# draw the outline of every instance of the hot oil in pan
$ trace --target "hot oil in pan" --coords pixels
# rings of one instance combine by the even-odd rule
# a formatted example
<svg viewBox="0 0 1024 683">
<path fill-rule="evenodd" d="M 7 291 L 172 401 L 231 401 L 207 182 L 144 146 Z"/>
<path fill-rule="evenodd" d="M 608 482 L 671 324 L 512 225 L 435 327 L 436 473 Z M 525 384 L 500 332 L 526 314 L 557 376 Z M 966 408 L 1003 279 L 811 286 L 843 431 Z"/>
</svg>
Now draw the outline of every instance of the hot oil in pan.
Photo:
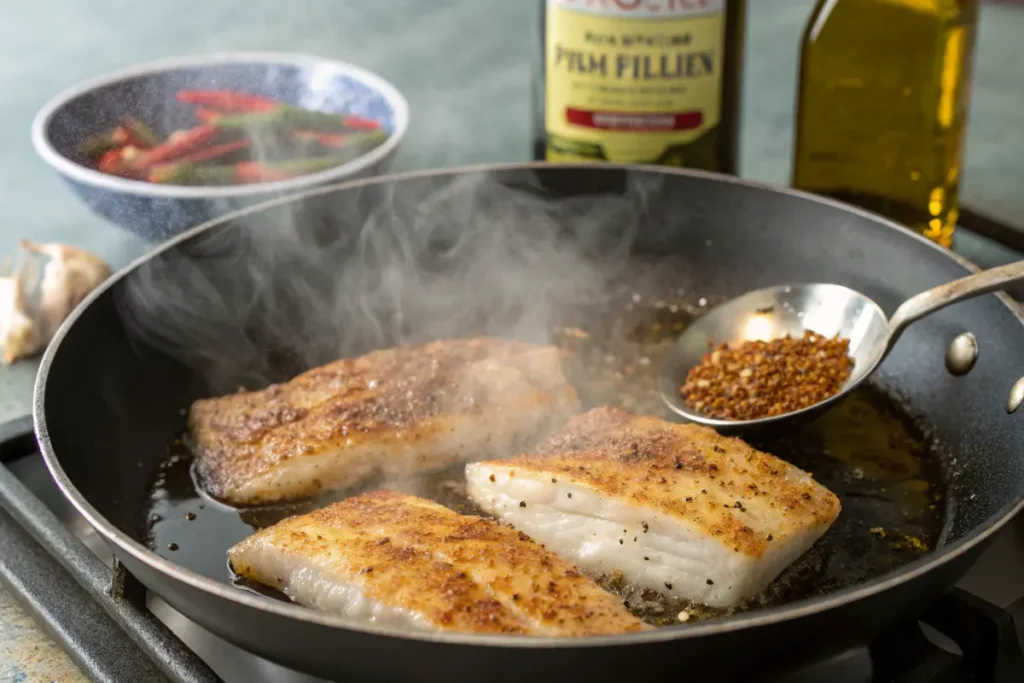
<svg viewBox="0 0 1024 683">
<path fill-rule="evenodd" d="M 941 531 L 942 509 L 941 458 L 896 402 L 875 388 L 862 388 L 811 424 L 781 436 L 751 438 L 752 444 L 806 470 L 842 499 L 842 514 L 822 540 L 783 574 L 751 608 L 821 594 L 869 579 L 911 561 L 932 547 Z M 565 312 L 564 323 L 552 330 L 555 342 L 575 353 L 568 370 L 587 408 L 608 403 L 638 413 L 669 417 L 657 392 L 656 373 L 660 358 L 687 323 L 708 303 L 704 299 L 692 300 L 679 291 L 674 297 L 660 299 L 633 288 L 621 288 L 593 307 Z M 198 494 L 191 472 L 192 456 L 181 441 L 174 443 L 153 487 L 149 520 L 149 541 L 157 553 L 207 576 L 232 582 L 225 550 L 257 529 L 328 503 L 329 498 L 236 511 Z M 605 586 L 621 594 L 634 612 L 654 624 L 674 623 L 684 609 L 694 619 L 721 615 L 704 608 L 666 601 L 660 594 L 638 590 L 613 576 L 599 577 Z M 462 513 L 481 514 L 465 496 L 461 467 L 397 483 L 402 490 L 432 498 Z"/>
</svg>

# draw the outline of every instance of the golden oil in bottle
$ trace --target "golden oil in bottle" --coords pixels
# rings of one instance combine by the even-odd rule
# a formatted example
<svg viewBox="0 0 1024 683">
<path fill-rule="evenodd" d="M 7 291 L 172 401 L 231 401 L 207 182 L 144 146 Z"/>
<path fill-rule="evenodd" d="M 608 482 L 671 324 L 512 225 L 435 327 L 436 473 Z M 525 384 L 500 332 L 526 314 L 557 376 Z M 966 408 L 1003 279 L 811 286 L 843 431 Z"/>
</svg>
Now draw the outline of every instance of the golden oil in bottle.
<svg viewBox="0 0 1024 683">
<path fill-rule="evenodd" d="M 651 163 L 731 173 L 736 173 L 740 98 L 740 74 L 743 50 L 746 0 L 540 0 L 541 39 L 534 71 L 534 159 L 552 161 L 604 161 L 616 163 Z"/>
<path fill-rule="evenodd" d="M 976 0 L 818 0 L 803 36 L 797 106 L 793 186 L 825 195 L 883 214 L 946 246 L 950 246 L 958 217 L 958 191 L 970 88 L 971 65 L 978 13 Z"/>
</svg>

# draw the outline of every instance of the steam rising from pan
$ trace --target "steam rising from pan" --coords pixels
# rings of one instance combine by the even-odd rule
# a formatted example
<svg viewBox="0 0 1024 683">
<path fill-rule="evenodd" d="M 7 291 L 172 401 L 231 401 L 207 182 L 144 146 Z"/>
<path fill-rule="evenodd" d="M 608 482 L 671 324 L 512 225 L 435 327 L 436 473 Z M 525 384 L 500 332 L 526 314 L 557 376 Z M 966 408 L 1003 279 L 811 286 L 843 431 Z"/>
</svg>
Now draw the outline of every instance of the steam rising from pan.
<svg viewBox="0 0 1024 683">
<path fill-rule="evenodd" d="M 279 381 L 314 366 L 381 347 L 443 338 L 485 334 L 548 343 L 555 309 L 593 298 L 625 267 L 635 235 L 661 182 L 656 175 L 624 174 L 628 185 L 615 193 L 556 195 L 530 175 L 476 173 L 419 177 L 311 196 L 244 216 L 145 262 L 122 283 L 117 301 L 130 336 L 173 357 L 206 377 L 214 394 Z"/>
</svg>

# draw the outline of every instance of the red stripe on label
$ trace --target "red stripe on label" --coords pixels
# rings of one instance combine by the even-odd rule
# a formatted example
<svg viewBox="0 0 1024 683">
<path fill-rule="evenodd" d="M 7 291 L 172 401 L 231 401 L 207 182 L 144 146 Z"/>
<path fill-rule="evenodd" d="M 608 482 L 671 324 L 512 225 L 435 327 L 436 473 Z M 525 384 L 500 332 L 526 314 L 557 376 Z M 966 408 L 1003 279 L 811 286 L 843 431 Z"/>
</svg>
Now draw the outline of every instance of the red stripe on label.
<svg viewBox="0 0 1024 683">
<path fill-rule="evenodd" d="M 591 111 L 574 108 L 566 108 L 566 122 L 577 126 L 610 130 L 641 131 L 689 130 L 701 127 L 703 116 L 700 110 L 671 113 L 640 113 L 601 111 Z"/>
</svg>

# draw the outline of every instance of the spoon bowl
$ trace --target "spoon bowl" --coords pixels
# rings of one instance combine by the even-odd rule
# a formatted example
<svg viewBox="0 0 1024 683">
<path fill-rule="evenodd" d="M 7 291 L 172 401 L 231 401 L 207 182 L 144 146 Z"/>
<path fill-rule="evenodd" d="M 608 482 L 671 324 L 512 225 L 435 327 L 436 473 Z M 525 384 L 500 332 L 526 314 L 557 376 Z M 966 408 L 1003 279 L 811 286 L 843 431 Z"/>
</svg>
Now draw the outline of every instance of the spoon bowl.
<svg viewBox="0 0 1024 683">
<path fill-rule="evenodd" d="M 751 291 L 718 306 L 696 320 L 681 334 L 660 367 L 659 390 L 666 405 L 684 420 L 704 424 L 726 434 L 761 429 L 784 421 L 809 419 L 838 401 L 868 378 L 885 358 L 907 325 L 955 302 L 981 295 L 1024 280 L 1024 260 L 971 275 L 924 292 L 905 301 L 889 319 L 878 304 L 865 295 L 842 285 L 822 283 L 785 284 Z M 787 336 L 799 339 L 807 330 L 826 337 L 841 337 L 849 340 L 849 355 L 854 363 L 851 374 L 838 393 L 811 406 L 779 415 L 745 420 L 719 419 L 700 413 L 687 404 L 680 392 L 690 370 L 699 364 L 711 345 L 726 343 L 736 345 L 749 341 L 766 341 Z"/>
<path fill-rule="evenodd" d="M 662 366 L 659 380 L 661 393 L 667 405 L 682 418 L 711 426 L 724 433 L 767 426 L 782 419 L 810 418 L 866 379 L 885 356 L 888 321 L 884 312 L 873 300 L 856 291 L 841 285 L 813 283 L 794 283 L 751 291 L 729 301 L 694 321 L 679 337 L 674 349 Z M 840 393 L 809 407 L 781 415 L 749 420 L 729 420 L 712 418 L 702 414 L 687 405 L 679 391 L 691 369 L 699 364 L 711 345 L 724 342 L 734 346 L 749 341 L 765 341 L 787 336 L 799 339 L 807 330 L 826 337 L 838 336 L 850 340 L 849 354 L 855 364 Z"/>
</svg>

